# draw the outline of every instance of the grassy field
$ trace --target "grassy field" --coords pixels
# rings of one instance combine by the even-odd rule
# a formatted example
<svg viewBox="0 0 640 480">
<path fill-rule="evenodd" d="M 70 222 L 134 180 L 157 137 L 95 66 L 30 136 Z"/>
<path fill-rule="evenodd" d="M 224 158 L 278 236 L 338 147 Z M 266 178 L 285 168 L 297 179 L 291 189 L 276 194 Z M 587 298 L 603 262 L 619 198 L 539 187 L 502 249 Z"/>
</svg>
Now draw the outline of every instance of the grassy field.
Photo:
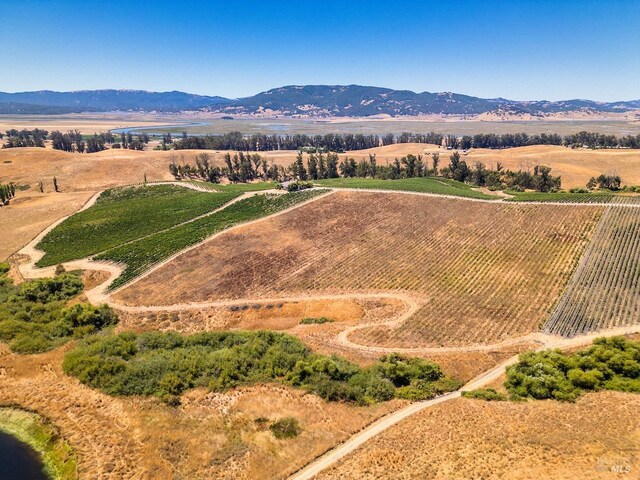
<svg viewBox="0 0 640 480">
<path fill-rule="evenodd" d="M 45 256 L 38 262 L 38 266 L 43 267 L 90 256 L 128 242 L 173 226 L 220 207 L 240 194 L 240 190 L 227 192 L 220 194 L 210 194 L 170 185 L 158 185 L 107 190 L 98 199 L 95 205 L 68 218 L 43 238 L 37 247 L 45 252 Z"/>
<path fill-rule="evenodd" d="M 111 285 L 112 289 L 128 282 L 153 265 L 190 246 L 200 242 L 213 234 L 221 231 L 240 223 L 252 220 L 278 212 L 325 192 L 319 191 L 307 191 L 281 195 L 260 195 L 245 199 L 229 206 L 221 211 L 185 224 L 163 231 L 112 249 L 96 256 L 96 260 L 104 260 L 111 261 L 125 265 L 125 271 Z"/>
<path fill-rule="evenodd" d="M 219 236 L 215 241 L 188 252 L 117 294 L 115 300 L 133 304 L 156 305 L 238 298 L 253 298 L 312 293 L 405 292 L 416 297 L 423 306 L 417 314 L 398 329 L 375 327 L 353 333 L 361 343 L 393 347 L 455 345 L 498 340 L 538 330 L 557 301 L 589 239 L 603 208 L 589 207 L 481 203 L 430 197 L 338 191 L 321 200 L 260 224 L 260 228 L 241 229 Z"/>
<path fill-rule="evenodd" d="M 640 208 L 620 207 L 610 206 L 606 211 L 598 226 L 597 230 L 583 257 L 575 275 L 545 326 L 544 331 L 569 337 L 604 328 L 634 324 L 638 322 L 640 307 Z"/>
<path fill-rule="evenodd" d="M 474 190 L 467 184 L 448 179 L 423 177 L 419 178 L 415 178 L 392 180 L 385 180 L 366 178 L 339 178 L 313 181 L 319 185 L 334 188 L 350 188 L 373 189 L 403 191 L 410 191 L 424 193 L 429 193 L 458 196 L 472 198 L 495 200 L 495 196 L 487 195 L 481 192 Z"/>
</svg>

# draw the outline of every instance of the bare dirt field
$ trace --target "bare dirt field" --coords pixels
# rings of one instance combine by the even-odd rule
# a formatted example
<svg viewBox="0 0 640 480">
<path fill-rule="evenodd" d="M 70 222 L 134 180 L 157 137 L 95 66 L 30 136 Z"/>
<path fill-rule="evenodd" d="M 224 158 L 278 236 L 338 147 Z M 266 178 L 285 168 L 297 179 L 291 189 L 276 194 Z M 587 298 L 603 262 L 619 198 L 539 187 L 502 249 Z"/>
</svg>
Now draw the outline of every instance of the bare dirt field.
<svg viewBox="0 0 640 480">
<path fill-rule="evenodd" d="M 169 116 L 168 117 L 151 115 L 118 113 L 93 113 L 87 114 L 45 115 L 0 115 L 0 131 L 3 132 L 9 129 L 30 129 L 37 128 L 50 131 L 55 130 L 65 131 L 78 129 L 82 134 L 90 134 L 103 132 L 112 129 L 126 127 L 138 127 L 160 125 L 165 125 L 169 123 L 175 123 L 175 117 Z"/>
<path fill-rule="evenodd" d="M 575 404 L 552 401 L 535 401 L 524 403 L 498 402 L 458 399 L 430 408 L 393 427 L 367 443 L 336 466 L 320 474 L 318 479 L 398 479 L 431 478 L 435 479 L 504 478 L 537 480 L 543 478 L 566 479 L 587 478 L 592 479 L 637 478 L 640 468 L 640 420 L 636 413 L 640 405 L 640 396 L 617 392 L 600 392 L 586 395 Z"/>
<path fill-rule="evenodd" d="M 23 192 L 19 191 L 10 204 L 0 208 L 0 222 L 5 230 L 0 243 L 0 261 L 4 261 L 8 257 L 25 245 L 56 220 L 73 213 L 88 201 L 93 192 L 46 193 L 42 194 L 33 191 Z"/>
<path fill-rule="evenodd" d="M 21 356 L 10 353 L 4 345 L 0 345 L 0 404 L 13 405 L 36 411 L 51 421 L 77 453 L 80 478 L 132 478 L 145 479 L 168 478 L 282 478 L 380 416 L 401 405 L 398 400 L 371 407 L 358 407 L 322 401 L 319 397 L 283 386 L 267 385 L 235 389 L 226 393 L 212 393 L 202 389 L 190 391 L 183 395 L 181 407 L 166 407 L 155 399 L 111 397 L 82 385 L 76 380 L 63 374 L 61 364 L 63 349 L 41 355 Z M 256 419 L 264 418 L 272 421 L 292 415 L 299 420 L 303 432 L 294 439 L 278 440 Z"/>
<path fill-rule="evenodd" d="M 354 332 L 351 336 L 366 344 L 399 347 L 458 345 L 496 341 L 537 331 L 560 296 L 603 209 L 596 207 L 496 204 L 408 195 L 337 192 L 316 202 L 250 227 L 236 229 L 182 255 L 114 295 L 116 303 L 130 305 L 168 305 L 231 299 L 269 298 L 290 295 L 401 292 L 414 296 L 422 307 L 409 320 L 400 325 L 372 327 Z"/>
</svg>

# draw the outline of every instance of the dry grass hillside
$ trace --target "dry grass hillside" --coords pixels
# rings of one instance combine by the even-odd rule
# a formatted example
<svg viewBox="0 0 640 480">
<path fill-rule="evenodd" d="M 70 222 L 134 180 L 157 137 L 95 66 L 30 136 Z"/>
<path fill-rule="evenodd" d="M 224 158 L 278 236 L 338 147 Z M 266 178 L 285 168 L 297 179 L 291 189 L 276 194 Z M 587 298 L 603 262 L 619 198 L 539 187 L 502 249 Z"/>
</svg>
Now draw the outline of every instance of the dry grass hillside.
<svg viewBox="0 0 640 480">
<path fill-rule="evenodd" d="M 234 389 L 224 393 L 212 393 L 204 389 L 191 390 L 183 395 L 181 407 L 169 407 L 154 399 L 112 397 L 82 385 L 74 378 L 64 375 L 61 368 L 64 347 L 46 354 L 23 356 L 12 354 L 0 343 L 0 403 L 17 406 L 36 411 L 49 420 L 69 443 L 77 455 L 80 478 L 134 478 L 138 479 L 181 478 L 236 478 L 240 479 L 283 478 L 334 445 L 342 441 L 378 417 L 401 405 L 401 401 L 391 401 L 371 407 L 360 407 L 322 401 L 319 397 L 283 386 L 265 385 Z M 291 415 L 299 420 L 302 430 L 298 437 L 286 440 L 277 440 L 259 419 L 277 420 Z"/>
<path fill-rule="evenodd" d="M 483 149 L 471 149 L 464 158 L 470 166 L 477 161 L 481 161 L 488 167 L 495 168 L 497 162 L 501 162 L 505 168 L 514 169 L 532 170 L 535 165 L 543 164 L 551 167 L 553 174 L 562 176 L 562 188 L 584 187 L 590 178 L 608 172 L 615 172 L 621 176 L 624 184 L 640 185 L 640 150 L 604 149 L 599 150 L 583 149 L 574 149 L 558 146 L 528 146 L 501 150 Z M 379 164 L 383 164 L 408 154 L 428 156 L 432 153 L 440 152 L 440 166 L 447 166 L 451 152 L 433 145 L 410 143 L 392 145 L 371 149 L 351 152 L 347 155 L 359 158 L 375 153 Z M 427 158 L 430 164 L 431 159 Z"/>
<path fill-rule="evenodd" d="M 149 181 L 172 179 L 168 167 L 172 160 L 193 162 L 196 154 L 205 152 L 201 150 L 162 151 L 147 150 L 142 152 L 126 150 L 108 150 L 93 154 L 78 154 L 38 148 L 21 148 L 17 149 L 0 149 L 0 181 L 11 181 L 24 184 L 35 184 L 40 181 L 50 182 L 53 176 L 57 176 L 64 191 L 93 190 L 142 181 L 145 172 Z M 609 172 L 617 172 L 626 184 L 640 184 L 640 152 L 633 150 L 602 150 L 572 149 L 555 146 L 530 146 L 502 150 L 474 149 L 468 152 L 465 158 L 470 165 L 479 160 L 492 168 L 499 162 L 509 169 L 531 169 L 539 163 L 552 167 L 554 174 L 561 176 L 565 188 L 584 187 L 590 177 Z M 341 157 L 367 158 L 369 154 L 375 154 L 379 164 L 391 163 L 395 158 L 409 154 L 424 155 L 430 164 L 430 153 L 440 152 L 440 167 L 447 165 L 450 151 L 431 144 L 406 143 L 344 153 Z M 259 153 L 270 162 L 282 165 L 290 165 L 295 159 L 296 151 L 273 151 Z M 214 163 L 222 165 L 225 151 L 205 151 L 210 154 Z"/>
<path fill-rule="evenodd" d="M 0 221 L 3 227 L 11 235 L 3 235 L 0 244 L 0 262 L 4 260 L 25 245 L 51 224 L 61 218 L 69 215 L 80 209 L 92 195 L 92 192 L 46 193 L 42 194 L 34 191 L 19 192 L 14 200 L 8 205 L 0 208 Z"/>
<path fill-rule="evenodd" d="M 610 150 L 572 149 L 554 146 L 530 146 L 510 149 L 498 150 L 479 149 L 470 151 L 467 158 L 472 162 L 477 160 L 495 168 L 496 162 L 500 162 L 508 169 L 532 169 L 537 163 L 551 166 L 553 174 L 562 176 L 562 188 L 584 187 L 592 176 L 597 176 L 602 173 L 615 172 L 621 176 L 624 184 L 633 185 L 640 185 L 640 150 Z"/>
<path fill-rule="evenodd" d="M 587 479 L 637 478 L 640 471 L 640 422 L 637 411 L 640 406 L 640 395 L 616 392 L 601 392 L 586 395 L 575 404 L 552 401 L 534 401 L 525 403 L 499 402 L 459 399 L 433 407 L 400 423 L 367 443 L 334 467 L 320 474 L 317 479 L 408 479 L 419 478 L 442 479 Z"/>
</svg>

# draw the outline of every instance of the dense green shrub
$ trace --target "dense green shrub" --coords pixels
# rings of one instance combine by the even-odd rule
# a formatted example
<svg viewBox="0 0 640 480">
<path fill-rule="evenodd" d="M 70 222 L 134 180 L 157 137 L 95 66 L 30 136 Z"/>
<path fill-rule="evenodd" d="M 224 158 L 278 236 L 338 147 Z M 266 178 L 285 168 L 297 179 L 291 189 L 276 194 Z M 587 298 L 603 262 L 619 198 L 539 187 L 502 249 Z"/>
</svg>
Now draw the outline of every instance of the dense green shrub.
<svg viewBox="0 0 640 480">
<path fill-rule="evenodd" d="M 306 325 L 311 324 L 319 324 L 330 323 L 334 322 L 334 320 L 326 317 L 306 317 L 306 318 L 301 319 L 300 324 Z"/>
<path fill-rule="evenodd" d="M 7 276 L 8 268 L 0 263 L 0 341 L 7 342 L 10 348 L 17 353 L 32 354 L 49 350 L 71 338 L 79 338 L 96 332 L 103 328 L 116 323 L 117 319 L 112 310 L 106 305 L 98 307 L 84 303 L 67 306 L 67 301 L 78 295 L 83 290 L 83 283 L 77 275 L 66 273 L 50 278 L 27 281 L 16 287 Z"/>
<path fill-rule="evenodd" d="M 269 427 L 270 430 L 277 439 L 285 439 L 292 438 L 298 436 L 301 430 L 299 423 L 296 418 L 290 417 L 286 417 L 272 423 Z"/>
<path fill-rule="evenodd" d="M 492 388 L 487 388 L 485 389 L 479 389 L 470 391 L 466 391 L 462 392 L 462 396 L 466 398 L 477 399 L 488 401 L 504 401 L 507 399 L 506 396 Z"/>
<path fill-rule="evenodd" d="M 113 395 L 154 395 L 170 403 L 176 403 L 176 397 L 189 388 L 204 386 L 216 392 L 241 385 L 269 382 L 281 382 L 316 394 L 329 401 L 346 401 L 364 404 L 388 400 L 399 394 L 403 386 L 415 389 L 417 399 L 429 398 L 442 392 L 443 387 L 457 387 L 457 383 L 441 383 L 443 376 L 438 366 L 428 361 L 395 355 L 387 355 L 371 367 L 363 368 L 340 357 L 314 354 L 297 338 L 281 333 L 268 331 L 234 332 L 209 332 L 186 336 L 175 333 L 150 332 L 141 334 L 125 333 L 118 335 L 89 337 L 65 356 L 63 367 L 66 373 L 76 376 L 81 382 Z"/>
<path fill-rule="evenodd" d="M 519 362 L 507 369 L 507 380 L 505 385 L 510 392 L 517 396 L 538 399 L 555 399 L 565 401 L 575 401 L 584 391 L 613 390 L 632 392 L 640 392 L 640 342 L 629 340 L 624 337 L 597 338 L 590 348 L 571 354 L 567 354 L 559 350 L 527 353 L 521 355 Z"/>
</svg>

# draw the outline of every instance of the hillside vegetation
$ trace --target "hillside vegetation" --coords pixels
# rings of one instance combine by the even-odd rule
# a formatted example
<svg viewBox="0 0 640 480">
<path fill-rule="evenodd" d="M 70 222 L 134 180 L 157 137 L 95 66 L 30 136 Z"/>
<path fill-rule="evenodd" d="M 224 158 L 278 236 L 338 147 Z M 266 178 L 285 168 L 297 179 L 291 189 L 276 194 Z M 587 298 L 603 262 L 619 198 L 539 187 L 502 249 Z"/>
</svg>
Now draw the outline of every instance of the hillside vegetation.
<svg viewBox="0 0 640 480">
<path fill-rule="evenodd" d="M 210 194 L 170 185 L 150 186 L 111 189 L 102 193 L 95 205 L 68 218 L 43 238 L 37 247 L 45 252 L 45 256 L 38 262 L 38 266 L 43 267 L 83 258 L 170 227 L 216 209 L 239 195 L 240 191 L 217 194 Z"/>
<path fill-rule="evenodd" d="M 386 356 L 369 368 L 362 368 L 337 356 L 330 357 L 312 353 L 300 340 L 285 334 L 266 331 L 249 332 L 213 332 L 184 336 L 174 333 L 149 332 L 137 335 L 132 333 L 88 339 L 65 356 L 63 367 L 66 373 L 76 376 L 82 382 L 112 395 L 155 395 L 172 404 L 179 402 L 178 396 L 186 390 L 198 386 L 204 386 L 216 392 L 242 385 L 270 382 L 282 382 L 314 393 L 329 401 L 349 401 L 364 404 L 388 400 L 394 397 L 415 399 L 425 399 L 458 387 L 458 383 L 445 379 L 437 365 L 425 360 L 407 358 L 396 355 Z"/>
<path fill-rule="evenodd" d="M 521 356 L 519 362 L 507 369 L 507 378 L 505 385 L 510 392 L 518 397 L 527 397 L 537 399 L 553 399 L 565 401 L 574 401 L 585 391 L 607 390 L 640 393 L 640 342 L 629 340 L 624 337 L 598 338 L 588 349 L 572 353 L 565 353 L 559 350 L 526 353 Z"/>
<path fill-rule="evenodd" d="M 66 273 L 52 278 L 31 280 L 15 286 L 7 276 L 8 268 L 7 264 L 0 264 L 0 341 L 6 342 L 13 352 L 28 354 L 44 352 L 62 344 L 72 338 L 80 338 L 93 333 L 116 323 L 117 319 L 113 311 L 106 305 L 96 307 L 87 303 L 68 305 L 68 301 L 78 295 L 83 290 L 83 281 L 75 275 Z"/>
</svg>

